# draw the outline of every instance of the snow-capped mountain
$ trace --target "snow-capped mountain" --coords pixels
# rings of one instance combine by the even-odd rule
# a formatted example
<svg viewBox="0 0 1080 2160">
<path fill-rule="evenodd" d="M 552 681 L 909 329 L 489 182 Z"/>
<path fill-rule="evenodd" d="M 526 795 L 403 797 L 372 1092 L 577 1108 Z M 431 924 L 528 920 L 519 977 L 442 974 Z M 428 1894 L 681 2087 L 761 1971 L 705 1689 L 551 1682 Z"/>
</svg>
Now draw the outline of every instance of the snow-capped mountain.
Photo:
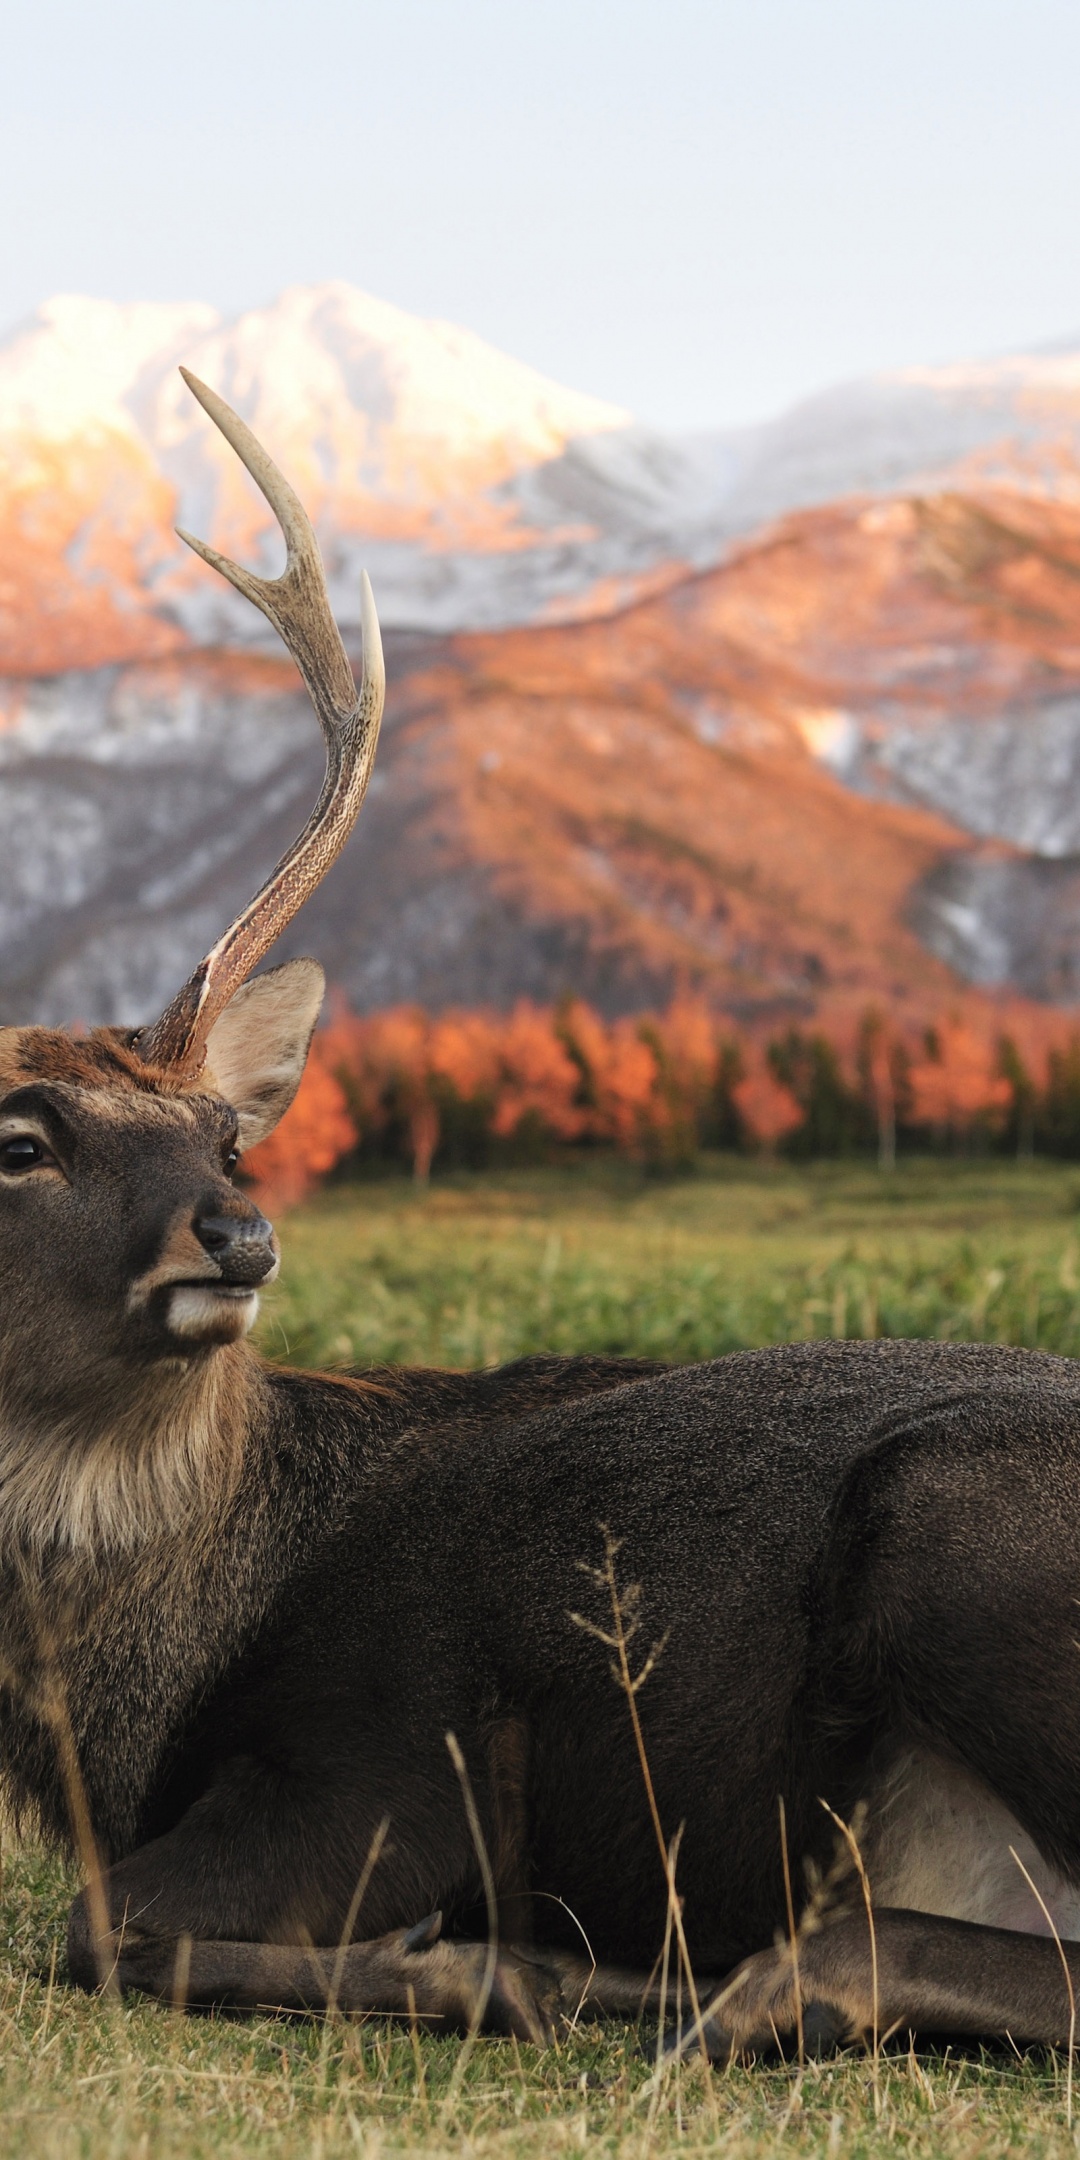
<svg viewBox="0 0 1080 2160">
<path fill-rule="evenodd" d="M 346 630 L 355 624 L 359 567 L 370 570 L 384 623 L 443 631 L 605 610 L 679 574 L 684 548 L 703 561 L 717 545 L 705 527 L 712 470 L 669 440 L 636 427 L 621 409 L 564 389 L 451 324 L 422 321 L 340 283 L 285 292 L 275 303 L 226 322 L 206 306 L 162 307 L 54 299 L 0 347 L 0 666 L 18 672 L 159 655 L 184 645 L 265 641 L 258 618 L 192 560 L 173 535 L 177 523 L 268 569 L 281 558 L 271 515 L 180 379 L 179 361 L 210 382 L 250 421 L 306 500 L 320 532 L 334 602 Z"/>
<path fill-rule="evenodd" d="M 723 516 L 731 531 L 745 531 L 786 512 L 849 496 L 940 488 L 1001 486 L 1080 501 L 1080 341 L 1057 350 L 990 361 L 894 371 L 843 385 L 806 400 L 761 428 L 697 439 L 692 447 L 702 465 L 712 456 Z"/>
<path fill-rule="evenodd" d="M 721 558 L 731 541 L 779 514 L 841 496 L 949 484 L 1006 484 L 1080 495 L 1080 352 L 882 376 L 811 399 L 766 427 L 682 439 L 637 425 L 626 411 L 561 387 L 452 324 L 424 321 L 337 282 L 287 291 L 272 304 L 226 321 L 211 308 L 53 299 L 0 346 L 0 669 L 23 673 L 163 656 L 191 644 L 266 644 L 266 626 L 187 554 L 174 537 L 177 522 L 265 569 L 280 561 L 274 521 L 176 372 L 181 360 L 222 392 L 253 425 L 309 504 L 323 544 L 334 602 L 346 630 L 355 627 L 359 568 L 369 568 L 386 625 L 444 632 L 574 619 L 611 612 Z"/>
<path fill-rule="evenodd" d="M 183 360 L 250 419 L 315 514 L 342 627 L 355 634 L 359 567 L 370 569 L 388 638 L 392 682 L 385 743 L 359 836 L 293 934 L 360 1003 L 496 999 L 581 987 L 614 1010 L 694 980 L 722 1003 L 811 1006 L 820 995 L 897 996 L 960 978 L 1068 1001 L 1080 998 L 1080 712 L 1080 349 L 884 376 L 812 399 L 765 427 L 679 441 L 553 383 L 469 335 L 334 285 L 298 290 L 228 322 L 211 309 L 54 300 L 0 347 L 0 1018 L 140 1018 L 164 1000 L 295 831 L 318 784 L 319 741 L 294 676 L 262 618 L 175 541 L 176 522 L 270 572 L 282 559 L 270 513 L 176 373 Z"/>
</svg>

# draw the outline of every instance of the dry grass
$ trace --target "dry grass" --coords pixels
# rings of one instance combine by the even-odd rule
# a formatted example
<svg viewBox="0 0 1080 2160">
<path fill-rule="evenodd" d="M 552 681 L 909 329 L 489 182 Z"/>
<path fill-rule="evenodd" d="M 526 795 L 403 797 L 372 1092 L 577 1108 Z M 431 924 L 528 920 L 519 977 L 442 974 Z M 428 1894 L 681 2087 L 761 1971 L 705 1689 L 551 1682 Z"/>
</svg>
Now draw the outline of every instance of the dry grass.
<svg viewBox="0 0 1080 2160">
<path fill-rule="evenodd" d="M 878 2067 L 875 2115 L 873 2063 L 859 2054 L 796 2070 L 776 2067 L 707 2074 L 696 2060 L 671 2071 L 658 2097 L 652 2091 L 651 2034 L 617 2026 L 584 2028 L 566 2047 L 545 2054 L 505 2041 L 479 2041 L 456 2095 L 450 2092 L 462 2042 L 417 2035 L 386 2023 L 180 2017 L 133 1999 L 119 2007 L 70 1993 L 62 1978 L 63 1907 L 73 1885 L 56 1864 L 24 1852 L 8 1859 L 0 1915 L 0 2153 L 42 2160 L 140 2160 L 257 2155 L 263 2160 L 387 2154 L 526 2156 L 592 2151 L 630 2160 L 647 2153 L 721 2151 L 748 2160 L 767 2154 L 859 2156 L 901 2152 L 915 2159 L 1020 2149 L 1031 2156 L 1076 2153 L 1065 2119 L 1065 2071 L 1062 2062 L 1011 2057 L 885 2056 Z"/>
<path fill-rule="evenodd" d="M 119 2006 L 73 1994 L 63 1983 L 63 1915 L 74 1884 L 58 1863 L 18 1850 L 7 1853 L 0 1906 L 0 2153 L 44 2160 L 142 2160 L 258 2154 L 261 2160 L 381 2153 L 506 2155 L 602 2152 L 618 2160 L 667 2151 L 846 2156 L 904 2153 L 914 2160 L 1019 2150 L 1033 2156 L 1074 2154 L 1062 2061 L 1008 2054 L 851 2056 L 793 2071 L 779 2066 L 707 2074 L 695 2059 L 653 2087 L 654 2032 L 589 2026 L 550 2054 L 484 2038 L 461 2071 L 461 2043 L 381 2022 L 182 2018 L 135 1999 Z M 332 1192 L 287 1224 L 285 1279 L 265 1322 L 266 1346 L 302 1359 L 395 1356 L 466 1363 L 539 1347 L 649 1349 L 657 1354 L 700 1355 L 741 1342 L 887 1325 L 909 1332 L 1000 1335 L 1080 1348 L 1077 1174 L 1041 1167 L 908 1167 L 886 1182 L 865 1169 L 760 1170 L 734 1165 L 674 1185 L 651 1184 L 621 1170 L 453 1182 L 422 1195 L 394 1183 Z"/>
<path fill-rule="evenodd" d="M 379 2021 L 319 2022 L 180 2017 L 134 1999 L 119 2007 L 68 1992 L 61 1975 L 62 1910 L 72 1885 L 57 1866 L 26 1853 L 8 1859 L 0 1920 L 0 2153 L 42 2160 L 138 2160 L 259 2155 L 261 2160 L 385 2153 L 526 2156 L 593 2151 L 631 2160 L 646 2153 L 722 2151 L 746 2160 L 768 2153 L 852 2156 L 901 2152 L 916 2159 L 1023 2148 L 1031 2156 L 1076 2153 L 1065 2123 L 1065 2065 L 1001 2054 L 977 2058 L 885 2056 L 878 2067 L 875 2114 L 873 2064 L 861 2054 L 808 2066 L 803 2073 L 780 2067 L 707 2074 L 695 2060 L 671 2072 L 658 2097 L 651 2090 L 651 2035 L 620 2027 L 587 2027 L 562 2049 L 544 2054 L 505 2041 L 479 2041 L 456 2095 L 450 2089 L 462 2042 L 417 2035 Z"/>
</svg>

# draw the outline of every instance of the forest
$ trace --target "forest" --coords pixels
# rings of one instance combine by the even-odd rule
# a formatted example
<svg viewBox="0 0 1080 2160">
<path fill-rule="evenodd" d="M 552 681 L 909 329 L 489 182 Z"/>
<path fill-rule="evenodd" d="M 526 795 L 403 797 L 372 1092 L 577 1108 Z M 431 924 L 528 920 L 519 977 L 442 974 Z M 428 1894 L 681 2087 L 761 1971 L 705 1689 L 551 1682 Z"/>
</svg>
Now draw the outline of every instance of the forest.
<svg viewBox="0 0 1080 2160">
<path fill-rule="evenodd" d="M 244 1169 L 272 1206 L 294 1205 L 330 1176 L 380 1162 L 404 1164 L 421 1185 L 438 1169 L 500 1169 L 611 1152 L 659 1171 L 688 1169 L 705 1149 L 800 1161 L 865 1157 L 891 1169 L 899 1154 L 1046 1156 L 1080 1160 L 1080 1028 L 1061 1012 L 978 1005 L 897 1021 L 872 1007 L 830 1022 L 742 1027 L 685 997 L 661 1012 L 607 1020 L 579 999 L 544 1007 L 522 1001 L 510 1012 L 456 1011 L 434 1016 L 413 1005 L 357 1016 L 340 1002 L 317 1035 L 296 1102 L 276 1132 L 245 1157 Z"/>
</svg>

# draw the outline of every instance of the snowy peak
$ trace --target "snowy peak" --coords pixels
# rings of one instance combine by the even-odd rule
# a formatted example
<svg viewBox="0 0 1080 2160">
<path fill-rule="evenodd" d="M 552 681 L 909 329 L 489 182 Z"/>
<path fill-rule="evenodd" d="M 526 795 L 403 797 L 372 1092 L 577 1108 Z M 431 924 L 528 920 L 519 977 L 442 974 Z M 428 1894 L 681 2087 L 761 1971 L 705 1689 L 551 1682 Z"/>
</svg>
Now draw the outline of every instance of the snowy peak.
<svg viewBox="0 0 1080 2160">
<path fill-rule="evenodd" d="M 570 437 L 628 424 L 630 416 L 618 408 L 565 389 L 452 324 L 422 320 L 340 282 L 286 290 L 274 304 L 226 322 L 215 309 L 201 304 L 117 304 L 73 295 L 54 297 L 0 347 L 0 431 L 28 428 L 57 440 L 92 425 L 155 431 L 155 407 L 177 362 L 212 370 L 221 393 L 252 405 L 252 417 L 266 426 L 329 430 L 330 444 L 344 420 L 362 416 L 372 444 L 399 434 L 404 442 L 427 441 L 453 461 L 486 462 L 495 476 L 560 453 Z M 351 432 L 347 425 L 341 451 L 348 455 Z"/>
<path fill-rule="evenodd" d="M 623 410 L 560 386 L 452 324 L 421 320 L 342 283 L 288 289 L 272 304 L 227 321 L 208 306 L 115 305 L 90 299 L 54 298 L 0 347 L 0 665 L 16 671 L 158 654 L 183 643 L 251 642 L 265 637 L 260 623 L 176 545 L 175 522 L 266 568 L 280 562 L 280 541 L 266 507 L 179 378 L 181 360 L 222 392 L 265 441 L 308 503 L 321 534 L 334 599 L 347 629 L 355 626 L 360 565 L 372 571 L 384 621 L 446 630 L 591 610 L 646 590 L 677 548 L 696 478 L 681 451 L 634 428 Z"/>
<path fill-rule="evenodd" d="M 1080 501 L 1080 350 L 1071 347 L 1050 354 L 1012 355 L 999 360 L 891 371 L 834 388 L 803 401 L 771 423 L 731 435 L 698 438 L 693 450 L 700 462 L 712 457 L 724 513 L 733 529 L 747 530 L 765 519 L 846 496 L 943 487 L 1006 487 Z"/>
<path fill-rule="evenodd" d="M 130 433 L 136 424 L 128 403 L 146 368 L 165 369 L 175 354 L 182 356 L 192 340 L 205 335 L 218 320 L 215 309 L 197 304 L 171 306 L 141 303 L 124 306 L 76 296 L 59 296 L 44 304 L 31 321 L 14 332 L 0 349 L 0 435 L 8 445 L 21 435 L 57 443 L 95 429 Z"/>
<path fill-rule="evenodd" d="M 264 572 L 281 567 L 281 541 L 267 507 L 178 376 L 181 361 L 219 390 L 253 426 L 310 507 L 322 544 L 333 603 L 346 634 L 358 630 L 359 570 L 370 570 L 384 624 L 449 632 L 573 620 L 612 612 L 722 559 L 732 542 L 782 514 L 851 496 L 952 487 L 1002 488 L 1080 501 L 1080 353 L 1073 350 L 881 376 L 812 398 L 765 427 L 683 441 L 639 426 L 620 408 L 564 388 L 455 325 L 424 320 L 338 282 L 287 290 L 269 305 L 227 319 L 205 304 L 125 305 L 63 295 L 0 344 L 0 672 L 37 674 L 168 655 L 189 646 L 271 646 L 263 620 L 176 542 L 177 523 Z"/>
<path fill-rule="evenodd" d="M 415 318 L 342 284 L 287 290 L 272 307 L 252 311 L 231 324 L 216 324 L 189 345 L 187 364 L 219 388 L 309 487 L 324 497 L 347 502 L 367 495 L 418 509 L 508 481 L 522 468 L 559 456 L 571 438 L 626 426 L 629 416 L 616 408 L 562 389 L 531 369 L 506 358 L 467 331 Z M 172 370 L 164 371 L 157 397 L 139 416 L 158 449 L 200 457 L 198 446 L 214 441 Z"/>
</svg>

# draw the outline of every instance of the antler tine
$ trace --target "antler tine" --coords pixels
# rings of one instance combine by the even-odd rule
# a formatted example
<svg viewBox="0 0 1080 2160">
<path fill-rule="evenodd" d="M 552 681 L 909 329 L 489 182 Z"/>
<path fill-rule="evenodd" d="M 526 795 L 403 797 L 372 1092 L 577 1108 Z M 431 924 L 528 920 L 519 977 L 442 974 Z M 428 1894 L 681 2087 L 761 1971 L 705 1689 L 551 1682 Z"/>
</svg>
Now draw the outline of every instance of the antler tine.
<svg viewBox="0 0 1080 2160">
<path fill-rule="evenodd" d="M 365 794 L 374 759 L 385 694 L 385 670 L 377 615 L 367 573 L 361 573 L 362 678 L 359 692 L 328 600 L 322 563 L 314 532 L 301 502 L 249 428 L 216 393 L 183 368 L 184 380 L 243 462 L 273 510 L 287 543 L 286 568 L 278 579 L 259 578 L 184 531 L 179 536 L 268 617 L 297 663 L 327 742 L 327 767 L 321 794 L 305 826 L 257 894 L 201 963 L 158 1020 L 134 1039 L 143 1061 L 196 1075 L 205 1061 L 206 1041 L 215 1020 L 326 873 L 346 843 Z"/>
<path fill-rule="evenodd" d="M 287 545 L 286 569 L 278 579 L 263 579 L 237 565 L 204 542 L 178 528 L 179 537 L 267 616 L 297 662 L 324 730 L 351 712 L 357 699 L 353 676 L 327 597 L 322 562 L 314 530 L 297 495 L 246 424 L 220 396 L 187 369 L 179 369 L 183 379 L 248 470 L 276 516 Z"/>
</svg>

